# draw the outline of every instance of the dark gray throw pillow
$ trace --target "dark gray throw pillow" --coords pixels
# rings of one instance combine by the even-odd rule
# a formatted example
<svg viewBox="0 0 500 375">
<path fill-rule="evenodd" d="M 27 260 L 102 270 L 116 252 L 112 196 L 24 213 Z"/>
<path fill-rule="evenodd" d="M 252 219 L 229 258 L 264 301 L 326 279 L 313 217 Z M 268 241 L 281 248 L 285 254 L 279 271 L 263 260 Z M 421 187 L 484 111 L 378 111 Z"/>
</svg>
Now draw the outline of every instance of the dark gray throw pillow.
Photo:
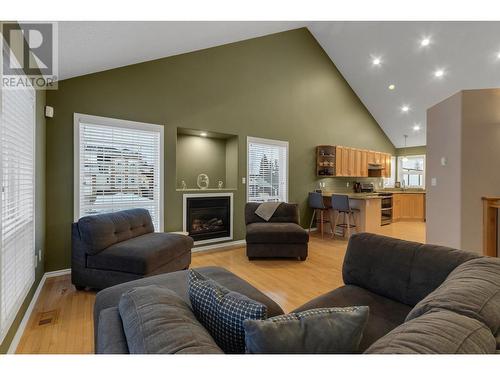
<svg viewBox="0 0 500 375">
<path fill-rule="evenodd" d="M 223 353 L 206 330 L 196 318 L 187 303 L 174 292 L 166 288 L 153 285 L 131 289 L 124 293 L 119 302 L 119 312 L 121 317 L 129 351 L 132 354 L 218 354 Z"/>
<path fill-rule="evenodd" d="M 365 306 L 357 307 L 329 308 L 320 308 L 273 317 L 266 320 L 246 320 L 244 324 L 247 353 L 260 354 L 322 354 L 353 353 L 357 351 L 369 314 L 369 307 Z"/>
<path fill-rule="evenodd" d="M 213 280 L 205 277 L 194 270 L 190 270 L 188 278 L 189 284 L 189 296 L 194 314 L 198 319 L 211 334 L 215 341 L 222 349 L 226 353 L 245 353 L 245 335 L 243 325 L 243 321 L 250 319 L 255 320 L 267 318 L 267 306 L 251 299 L 239 293 L 230 291 Z"/>
</svg>

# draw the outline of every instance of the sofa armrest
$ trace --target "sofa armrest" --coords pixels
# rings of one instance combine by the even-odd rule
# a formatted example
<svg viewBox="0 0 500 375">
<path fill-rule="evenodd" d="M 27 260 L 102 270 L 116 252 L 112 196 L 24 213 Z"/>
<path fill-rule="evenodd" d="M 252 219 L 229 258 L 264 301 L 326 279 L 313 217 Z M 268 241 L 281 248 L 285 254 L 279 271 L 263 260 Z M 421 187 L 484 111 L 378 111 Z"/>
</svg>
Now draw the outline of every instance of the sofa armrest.
<svg viewBox="0 0 500 375">
<path fill-rule="evenodd" d="M 435 245 L 429 245 L 392 238 L 369 233 L 359 233 L 351 236 L 344 261 L 343 268 L 343 279 L 345 284 L 356 285 L 386 297 L 408 305 L 413 306 L 439 286 L 446 278 L 451 271 L 464 262 L 479 257 L 473 253 Z"/>
<path fill-rule="evenodd" d="M 122 320 L 117 307 L 112 307 L 102 310 L 100 313 L 98 325 L 95 351 L 96 354 L 128 354 L 129 352 L 125 334 L 123 328 Z"/>
</svg>

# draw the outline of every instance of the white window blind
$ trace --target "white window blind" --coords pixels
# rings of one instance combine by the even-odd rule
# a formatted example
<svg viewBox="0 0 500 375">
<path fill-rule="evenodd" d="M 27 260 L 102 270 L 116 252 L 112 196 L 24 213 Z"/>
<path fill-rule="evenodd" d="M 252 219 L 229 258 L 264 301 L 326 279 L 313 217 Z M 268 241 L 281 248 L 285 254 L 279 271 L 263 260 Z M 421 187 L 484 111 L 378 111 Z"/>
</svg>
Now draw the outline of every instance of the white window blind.
<svg viewBox="0 0 500 375">
<path fill-rule="evenodd" d="M 248 163 L 247 174 L 247 201 L 252 202 L 266 202 L 273 201 L 288 202 L 288 142 L 257 138 L 248 137 L 247 142 L 247 157 Z"/>
<path fill-rule="evenodd" d="M 33 88 L 7 89 L 1 91 L 0 148 L 0 177 L 1 183 L 0 220 L 0 342 L 4 338 L 34 282 L 35 257 L 34 232 L 34 133 L 35 93 Z"/>
<path fill-rule="evenodd" d="M 75 220 L 88 215 L 113 212 L 134 208 L 143 208 L 148 209 L 152 217 L 156 232 L 163 230 L 162 206 L 163 202 L 162 182 L 163 138 L 163 126 L 104 118 L 93 116 L 75 114 L 75 161 L 79 164 L 75 165 Z"/>
</svg>

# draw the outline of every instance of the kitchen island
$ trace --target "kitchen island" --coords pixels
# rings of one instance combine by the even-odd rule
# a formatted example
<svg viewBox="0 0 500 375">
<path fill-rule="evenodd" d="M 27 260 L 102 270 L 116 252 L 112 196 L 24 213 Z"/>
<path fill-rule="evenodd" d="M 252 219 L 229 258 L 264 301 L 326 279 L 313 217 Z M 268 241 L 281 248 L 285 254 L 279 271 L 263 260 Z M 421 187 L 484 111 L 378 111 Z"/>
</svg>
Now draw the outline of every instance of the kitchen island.
<svg viewBox="0 0 500 375">
<path fill-rule="evenodd" d="M 332 194 L 345 194 L 349 196 L 351 207 L 359 210 L 359 212 L 355 212 L 355 224 L 359 227 L 352 231 L 356 232 L 358 228 L 360 232 L 368 232 L 377 233 L 381 226 L 381 199 L 383 198 L 375 193 L 348 193 L 330 192 L 326 191 L 322 193 L 324 202 L 326 207 L 331 207 L 331 198 Z M 330 209 L 330 218 L 332 228 L 335 221 L 335 216 L 337 213 Z"/>
</svg>

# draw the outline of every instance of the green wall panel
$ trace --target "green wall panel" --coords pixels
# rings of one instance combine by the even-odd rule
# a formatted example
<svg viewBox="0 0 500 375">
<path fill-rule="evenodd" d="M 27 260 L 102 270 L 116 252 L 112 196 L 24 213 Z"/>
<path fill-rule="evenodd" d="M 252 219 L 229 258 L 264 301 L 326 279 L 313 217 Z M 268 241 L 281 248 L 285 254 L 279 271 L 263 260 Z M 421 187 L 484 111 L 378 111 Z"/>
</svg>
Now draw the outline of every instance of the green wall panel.
<svg viewBox="0 0 500 375">
<path fill-rule="evenodd" d="M 165 125 L 165 227 L 167 231 L 180 230 L 182 226 L 182 192 L 176 191 L 176 150 L 177 127 L 210 131 L 238 135 L 237 145 L 228 146 L 233 153 L 238 151 L 237 166 L 225 167 L 239 173 L 231 178 L 238 187 L 234 192 L 235 200 L 234 235 L 236 240 L 244 238 L 243 212 L 246 194 L 241 178 L 246 176 L 246 136 L 252 136 L 289 141 L 290 149 L 289 201 L 300 203 L 302 222 L 305 226 L 310 214 L 306 208 L 306 194 L 318 184 L 315 174 L 315 145 L 320 144 L 339 144 L 394 153 L 394 147 L 307 29 L 299 29 L 286 32 L 74 78 L 59 82 L 59 89 L 47 92 L 47 103 L 55 108 L 55 118 L 47 120 L 47 256 L 46 265 L 48 271 L 70 267 L 71 238 L 70 227 L 73 217 L 73 116 L 75 112 Z"/>
</svg>

